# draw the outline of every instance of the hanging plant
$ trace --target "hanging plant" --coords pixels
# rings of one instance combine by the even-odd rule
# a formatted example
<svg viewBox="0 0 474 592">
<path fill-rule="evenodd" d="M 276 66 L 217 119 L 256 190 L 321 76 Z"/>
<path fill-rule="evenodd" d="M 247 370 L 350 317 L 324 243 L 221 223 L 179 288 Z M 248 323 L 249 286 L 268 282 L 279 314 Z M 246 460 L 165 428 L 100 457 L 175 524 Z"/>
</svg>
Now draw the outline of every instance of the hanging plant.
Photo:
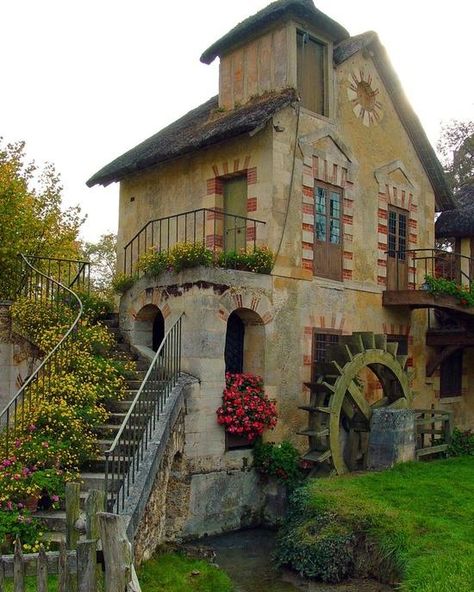
<svg viewBox="0 0 474 592">
<path fill-rule="evenodd" d="M 268 399 L 264 392 L 262 378 L 248 373 L 240 374 L 226 373 L 226 387 L 223 393 L 223 405 L 217 409 L 217 420 L 219 424 L 224 426 L 227 433 L 245 437 L 250 444 L 267 429 L 273 429 L 277 422 L 277 414 L 275 402 Z"/>
</svg>

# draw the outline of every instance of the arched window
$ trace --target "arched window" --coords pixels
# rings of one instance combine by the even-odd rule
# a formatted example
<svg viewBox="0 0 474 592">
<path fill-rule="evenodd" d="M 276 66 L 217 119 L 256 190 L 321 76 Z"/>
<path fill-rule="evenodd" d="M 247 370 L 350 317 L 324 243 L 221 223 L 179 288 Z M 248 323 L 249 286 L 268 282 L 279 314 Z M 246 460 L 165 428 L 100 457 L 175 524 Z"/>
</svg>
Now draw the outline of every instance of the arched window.
<svg viewBox="0 0 474 592">
<path fill-rule="evenodd" d="M 244 349 L 245 327 L 244 322 L 235 311 L 228 317 L 224 356 L 225 360 L 225 371 L 233 373 L 243 373 L 244 357 Z"/>
<path fill-rule="evenodd" d="M 164 338 L 165 334 L 165 321 L 163 315 L 159 309 L 158 310 L 155 317 L 153 322 L 152 337 L 152 349 L 156 352 L 159 348 Z"/>
</svg>

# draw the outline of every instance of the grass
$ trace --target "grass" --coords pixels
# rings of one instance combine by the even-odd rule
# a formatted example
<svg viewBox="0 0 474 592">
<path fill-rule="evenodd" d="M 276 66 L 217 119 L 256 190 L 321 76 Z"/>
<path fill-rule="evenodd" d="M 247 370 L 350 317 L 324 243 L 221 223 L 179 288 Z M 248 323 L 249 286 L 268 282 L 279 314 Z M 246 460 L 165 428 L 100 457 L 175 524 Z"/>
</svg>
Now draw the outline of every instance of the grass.
<svg viewBox="0 0 474 592">
<path fill-rule="evenodd" d="M 224 572 L 202 560 L 191 559 L 179 554 L 169 554 L 156 556 L 142 565 L 138 572 L 139 581 L 143 592 L 231 592 L 233 588 L 231 581 Z"/>
<path fill-rule="evenodd" d="M 224 572 L 202 560 L 191 559 L 179 554 L 167 554 L 165 555 L 158 555 L 143 564 L 138 571 L 138 576 L 142 592 L 231 592 L 233 589 L 231 581 Z M 25 592 L 36 592 L 36 577 L 27 577 L 25 581 Z M 48 589 L 57 590 L 57 576 L 48 576 Z M 13 592 L 13 581 L 9 579 L 5 583 L 5 592 Z"/>
<path fill-rule="evenodd" d="M 380 550 L 398 570 L 402 578 L 401 590 L 413 592 L 474 592 L 474 457 L 461 457 L 427 463 L 409 463 L 400 465 L 389 471 L 348 476 L 323 480 L 313 480 L 308 487 L 310 506 L 315 509 L 335 511 L 341 523 L 350 525 L 376 542 Z"/>
</svg>

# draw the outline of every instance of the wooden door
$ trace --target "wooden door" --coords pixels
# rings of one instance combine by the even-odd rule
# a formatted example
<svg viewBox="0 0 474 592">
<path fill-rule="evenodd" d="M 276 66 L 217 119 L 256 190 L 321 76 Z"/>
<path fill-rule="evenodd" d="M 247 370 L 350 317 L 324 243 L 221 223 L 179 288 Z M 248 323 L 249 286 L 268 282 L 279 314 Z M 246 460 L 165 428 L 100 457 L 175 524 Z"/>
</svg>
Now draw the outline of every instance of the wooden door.
<svg viewBox="0 0 474 592">
<path fill-rule="evenodd" d="M 408 212 L 389 205 L 388 216 L 388 243 L 387 266 L 387 290 L 404 290 L 408 289 L 408 264 L 406 251 L 407 241 L 407 232 Z"/>
<path fill-rule="evenodd" d="M 224 225 L 224 250 L 229 251 L 245 249 L 246 245 L 246 227 L 247 205 L 247 180 L 246 176 L 239 176 L 224 181 L 224 210 L 225 214 Z"/>
<path fill-rule="evenodd" d="M 315 188 L 314 192 L 315 198 L 315 230 L 314 253 L 314 274 L 318 276 L 336 280 L 342 280 L 342 257 L 343 253 L 342 242 L 342 192 L 338 189 L 327 185 L 319 184 Z"/>
</svg>

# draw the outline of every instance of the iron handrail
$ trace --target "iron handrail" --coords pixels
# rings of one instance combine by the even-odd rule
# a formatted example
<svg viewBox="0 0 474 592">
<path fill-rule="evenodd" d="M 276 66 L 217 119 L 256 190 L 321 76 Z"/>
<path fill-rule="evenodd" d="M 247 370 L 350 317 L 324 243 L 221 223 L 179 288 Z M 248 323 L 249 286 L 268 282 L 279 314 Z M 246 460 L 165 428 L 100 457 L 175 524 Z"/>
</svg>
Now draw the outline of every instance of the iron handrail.
<svg viewBox="0 0 474 592">
<path fill-rule="evenodd" d="M 401 265 L 405 266 L 411 258 L 412 282 L 408 282 L 408 288 L 417 289 L 417 275 L 420 270 L 416 262 L 424 262 L 424 271 L 423 278 L 428 275 L 433 275 L 433 277 L 446 277 L 446 279 L 453 279 L 453 276 L 459 274 L 459 279 L 464 278 L 468 284 L 470 291 L 472 287 L 473 278 L 461 268 L 461 261 L 466 261 L 469 266 L 469 270 L 473 268 L 474 262 L 474 258 L 452 251 L 434 248 L 427 248 L 423 249 L 410 249 L 394 250 L 390 249 L 384 252 L 389 257 L 396 259 L 396 290 L 400 289 L 400 279 Z"/>
<path fill-rule="evenodd" d="M 256 248 L 257 227 L 267 223 L 264 221 L 223 211 L 219 209 L 201 208 L 150 220 L 124 245 L 123 273 L 133 275 L 139 256 L 152 247 L 160 251 L 166 251 L 179 242 L 195 244 L 200 243 L 215 251 L 232 249 L 237 250 L 241 247 L 247 246 L 247 242 L 253 243 L 253 247 Z M 225 228 L 225 221 L 233 222 L 230 228 Z"/>
<path fill-rule="evenodd" d="M 124 508 L 126 499 L 133 485 L 154 429 L 166 402 L 179 377 L 181 370 L 181 337 L 182 313 L 165 335 L 153 359 L 126 415 L 109 449 L 105 451 L 105 489 L 109 511 L 118 513 Z"/>
<path fill-rule="evenodd" d="M 9 454 L 11 438 L 15 435 L 18 428 L 24 428 L 25 420 L 25 403 L 27 399 L 30 412 L 32 407 L 34 385 L 38 385 L 36 392 L 36 401 L 43 398 L 50 384 L 47 374 L 52 364 L 59 360 L 58 352 L 64 348 L 66 342 L 73 336 L 81 318 L 83 310 L 82 302 L 75 292 L 55 279 L 48 276 L 32 264 L 22 253 L 20 257 L 28 272 L 30 277 L 35 273 L 36 283 L 34 287 L 27 275 L 21 289 L 27 297 L 36 303 L 43 295 L 43 285 L 38 283 L 39 277 L 46 281 L 46 298 L 53 302 L 59 303 L 59 294 L 69 296 L 77 309 L 77 313 L 73 321 L 60 340 L 46 356 L 17 392 L 13 399 L 8 403 L 0 414 L 0 426 L 5 427 L 4 450 L 5 457 Z M 18 425 L 18 416 L 21 412 L 21 425 Z"/>
<path fill-rule="evenodd" d="M 90 282 L 90 261 L 66 258 L 55 258 L 43 256 L 28 255 L 28 259 L 47 263 L 47 268 L 46 275 L 51 278 L 51 264 L 58 265 L 58 280 L 60 283 L 62 279 L 61 266 L 63 264 L 67 264 L 67 276 L 68 280 L 67 283 L 69 288 L 73 287 L 75 283 L 81 280 L 89 286 Z M 74 269 L 71 274 L 71 265 L 77 265 L 77 270 L 71 280 L 71 276 L 74 271 Z M 87 271 L 87 278 L 86 275 L 86 269 Z"/>
</svg>

